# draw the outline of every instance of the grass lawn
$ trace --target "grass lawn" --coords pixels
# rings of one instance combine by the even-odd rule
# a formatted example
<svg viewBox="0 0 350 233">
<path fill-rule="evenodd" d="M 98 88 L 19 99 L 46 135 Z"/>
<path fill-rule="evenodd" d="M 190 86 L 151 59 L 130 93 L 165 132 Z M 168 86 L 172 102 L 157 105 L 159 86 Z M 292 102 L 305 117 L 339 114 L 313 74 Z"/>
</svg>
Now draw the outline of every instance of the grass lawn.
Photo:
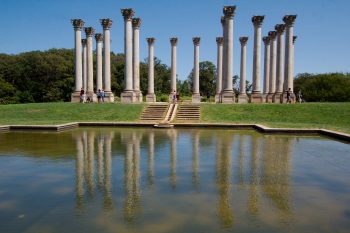
<svg viewBox="0 0 350 233">
<path fill-rule="evenodd" d="M 111 103 L 99 104 L 64 103 L 35 103 L 33 104 L 0 105 L 0 125 L 29 125 L 34 124 L 38 125 L 41 124 L 45 125 L 54 124 L 59 124 L 73 122 L 89 122 L 93 121 L 108 122 L 112 121 L 117 122 L 134 122 L 139 121 L 139 118 L 144 106 L 143 104 L 115 104 Z"/>
<path fill-rule="evenodd" d="M 350 134 L 350 103 L 315 103 L 295 104 L 291 105 L 285 104 L 246 104 L 242 105 L 236 104 L 231 105 L 227 104 L 204 104 L 201 105 L 201 122 L 230 123 L 248 123 L 261 124 L 272 127 L 311 128 L 322 128 L 340 131 Z M 38 125 L 59 124 L 73 122 L 89 122 L 93 121 L 106 122 L 139 122 L 140 116 L 145 104 L 125 104 L 115 103 L 107 104 L 54 103 L 36 103 L 33 104 L 0 105 L 0 125 L 30 125 L 34 124 Z"/>
<path fill-rule="evenodd" d="M 201 108 L 201 121 L 205 122 L 245 123 L 249 123 L 262 124 L 271 127 L 309 128 L 322 128 L 335 130 L 350 133 L 350 103 L 306 103 L 304 104 L 247 104 L 241 105 L 237 104 L 233 105 L 223 104 L 203 104 Z"/>
</svg>

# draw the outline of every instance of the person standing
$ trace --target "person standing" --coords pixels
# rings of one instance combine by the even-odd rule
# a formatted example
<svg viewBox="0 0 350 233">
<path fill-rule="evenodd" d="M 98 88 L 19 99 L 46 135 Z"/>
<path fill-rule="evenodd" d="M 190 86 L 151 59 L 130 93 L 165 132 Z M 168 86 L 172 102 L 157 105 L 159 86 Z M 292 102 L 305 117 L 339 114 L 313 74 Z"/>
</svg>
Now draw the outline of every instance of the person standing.
<svg viewBox="0 0 350 233">
<path fill-rule="evenodd" d="M 287 103 L 292 103 L 291 98 L 291 88 L 288 88 L 287 95 Z"/>
<path fill-rule="evenodd" d="M 101 99 L 103 103 L 104 101 L 105 93 L 103 89 L 101 89 Z"/>
</svg>

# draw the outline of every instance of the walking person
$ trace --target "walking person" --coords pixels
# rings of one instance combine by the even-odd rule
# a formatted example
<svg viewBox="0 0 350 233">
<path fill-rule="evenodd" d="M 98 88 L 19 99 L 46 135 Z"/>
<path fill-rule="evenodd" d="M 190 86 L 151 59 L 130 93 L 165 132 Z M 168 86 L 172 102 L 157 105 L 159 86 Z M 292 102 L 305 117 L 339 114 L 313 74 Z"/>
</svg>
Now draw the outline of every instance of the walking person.
<svg viewBox="0 0 350 233">
<path fill-rule="evenodd" d="M 177 99 L 176 92 L 175 89 L 172 94 L 172 97 L 173 103 L 176 103 Z"/>
<path fill-rule="evenodd" d="M 101 99 L 103 103 L 104 101 L 105 93 L 103 89 L 101 89 Z"/>
<path fill-rule="evenodd" d="M 289 88 L 287 92 L 287 103 L 292 103 L 291 96 L 291 88 Z"/>
<path fill-rule="evenodd" d="M 101 91 L 102 90 L 98 89 L 97 97 L 98 99 L 98 103 L 102 102 L 101 101 Z"/>
</svg>

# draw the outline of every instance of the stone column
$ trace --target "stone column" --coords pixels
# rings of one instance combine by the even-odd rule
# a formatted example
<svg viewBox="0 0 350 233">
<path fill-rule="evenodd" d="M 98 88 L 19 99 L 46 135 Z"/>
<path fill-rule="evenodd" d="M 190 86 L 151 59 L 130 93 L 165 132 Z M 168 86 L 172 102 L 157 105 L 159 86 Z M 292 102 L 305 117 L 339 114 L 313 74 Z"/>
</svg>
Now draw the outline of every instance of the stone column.
<svg viewBox="0 0 350 233">
<path fill-rule="evenodd" d="M 194 64 L 192 81 L 193 85 L 192 96 L 192 102 L 195 103 L 199 103 L 201 102 L 201 98 L 199 90 L 199 53 L 200 37 L 195 37 L 193 38 L 194 50 Z"/>
<path fill-rule="evenodd" d="M 266 98 L 266 102 L 268 103 L 272 103 L 273 101 L 273 96 L 275 92 L 276 88 L 276 40 L 277 32 L 275 31 L 270 31 L 268 34 L 270 38 L 270 68 L 269 87 L 269 92 Z"/>
<path fill-rule="evenodd" d="M 86 39 L 82 39 L 83 54 L 82 63 L 83 67 L 82 71 L 83 77 L 83 83 L 82 87 L 85 92 L 87 91 L 87 41 Z"/>
<path fill-rule="evenodd" d="M 283 40 L 285 28 L 285 25 L 283 24 L 279 24 L 275 26 L 275 30 L 276 28 L 278 38 L 277 39 L 277 65 L 276 72 L 277 78 L 276 87 L 276 91 L 273 97 L 273 102 L 276 103 L 281 103 L 282 94 L 283 90 L 283 64 Z"/>
<path fill-rule="evenodd" d="M 264 78 L 263 97 L 263 102 L 266 102 L 266 98 L 269 92 L 269 87 L 270 69 L 270 37 L 266 36 L 267 37 L 263 37 L 264 47 Z"/>
<path fill-rule="evenodd" d="M 142 102 L 142 93 L 140 90 L 140 70 L 139 65 L 140 67 L 139 50 L 139 29 L 141 25 L 141 21 L 142 22 L 140 18 L 134 18 L 133 20 L 132 18 L 133 36 L 133 87 L 136 97 L 136 102 Z"/>
<path fill-rule="evenodd" d="M 97 33 L 95 34 L 96 44 L 96 93 L 98 93 L 98 90 L 102 90 L 102 47 L 103 35 L 99 33 Z"/>
<path fill-rule="evenodd" d="M 294 60 L 292 59 L 292 55 L 294 51 L 292 51 L 294 47 L 293 46 L 294 23 L 297 16 L 295 15 L 285 15 L 283 19 L 284 22 L 286 27 L 286 35 L 285 42 L 286 40 L 285 49 L 285 57 L 284 78 L 284 86 L 283 84 L 284 91 L 282 99 L 283 103 L 287 103 L 287 92 L 290 87 L 291 90 L 292 100 L 296 101 L 295 100 L 295 96 L 293 92 L 293 87 L 294 65 Z"/>
<path fill-rule="evenodd" d="M 149 55 L 148 63 L 149 61 L 148 70 L 148 92 L 146 96 L 146 102 L 156 102 L 156 96 L 154 92 L 154 46 L 155 38 L 147 38 Z"/>
<path fill-rule="evenodd" d="M 132 70 L 133 68 L 132 61 L 132 17 L 134 16 L 134 12 L 132 8 L 128 8 L 126 9 L 122 9 L 121 11 L 124 18 L 124 49 L 125 59 L 124 80 L 124 86 L 125 84 L 124 90 L 121 94 L 121 102 L 124 103 L 134 103 L 136 99 L 136 96 L 133 90 L 133 77 Z"/>
<path fill-rule="evenodd" d="M 217 65 L 216 84 L 216 89 L 215 102 L 217 103 L 221 102 L 222 81 L 222 75 L 223 51 L 223 37 L 218 37 L 216 38 L 217 46 Z"/>
<path fill-rule="evenodd" d="M 224 40 L 224 61 L 223 59 L 225 69 L 224 74 L 225 75 L 223 78 L 225 81 L 225 85 L 223 89 L 224 89 L 222 93 L 222 102 L 225 103 L 234 103 L 235 101 L 234 99 L 235 95 L 233 91 L 232 79 L 233 77 L 233 69 L 232 71 L 233 65 L 233 19 L 236 7 L 237 6 L 226 6 L 223 8 L 223 12 L 225 16 L 225 22 L 226 34 Z"/>
<path fill-rule="evenodd" d="M 171 48 L 171 87 L 169 99 L 172 100 L 172 95 L 173 91 L 177 91 L 177 82 L 176 78 L 177 72 L 177 46 L 178 38 L 174 37 L 175 38 L 170 38 Z"/>
<path fill-rule="evenodd" d="M 222 82 L 220 94 L 220 102 L 222 102 L 222 95 L 223 91 L 226 86 L 226 82 L 227 70 L 226 65 L 227 67 L 227 61 L 226 63 L 227 57 L 226 59 L 227 53 L 224 51 L 227 51 L 227 44 L 226 38 L 227 36 L 226 20 L 225 16 L 222 16 L 221 19 L 222 28 L 223 32 L 223 46 L 222 63 Z"/>
<path fill-rule="evenodd" d="M 104 45 L 103 50 L 103 79 L 105 96 L 104 100 L 107 102 L 114 102 L 114 95 L 112 91 L 111 90 L 111 78 L 110 57 L 110 41 L 111 43 L 110 34 L 110 29 L 112 25 L 112 20 L 108 18 L 104 19 L 101 19 L 100 22 L 103 28 Z"/>
<path fill-rule="evenodd" d="M 260 79 L 261 59 L 261 28 L 264 18 L 264 16 L 254 16 L 253 15 L 252 20 L 254 27 L 254 44 L 253 65 L 253 75 L 252 79 L 253 83 L 253 88 L 251 98 L 251 103 L 262 103 L 263 101 L 260 88 Z"/>
<path fill-rule="evenodd" d="M 74 91 L 71 95 L 71 102 L 80 102 L 80 93 L 82 86 L 82 56 L 81 45 L 82 47 L 81 40 L 81 31 L 84 25 L 84 21 L 81 19 L 73 19 L 71 21 L 73 25 L 75 33 L 75 84 Z"/>
<path fill-rule="evenodd" d="M 247 103 L 248 101 L 246 91 L 246 46 L 248 39 L 248 37 L 240 37 L 241 49 L 241 56 L 240 75 L 240 92 L 238 98 L 238 103 Z"/>
<path fill-rule="evenodd" d="M 87 90 L 86 97 L 91 99 L 90 100 L 90 101 L 95 102 L 97 101 L 96 94 L 94 93 L 93 80 L 93 53 L 92 36 L 94 35 L 95 31 L 92 27 L 86 27 L 85 30 L 87 41 Z"/>
</svg>

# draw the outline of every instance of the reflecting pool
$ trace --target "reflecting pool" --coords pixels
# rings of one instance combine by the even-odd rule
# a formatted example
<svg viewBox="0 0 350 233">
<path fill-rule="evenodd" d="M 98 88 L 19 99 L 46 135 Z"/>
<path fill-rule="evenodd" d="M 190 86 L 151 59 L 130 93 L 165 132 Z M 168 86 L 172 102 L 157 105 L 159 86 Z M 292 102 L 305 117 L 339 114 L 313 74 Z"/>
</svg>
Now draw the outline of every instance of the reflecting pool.
<svg viewBox="0 0 350 233">
<path fill-rule="evenodd" d="M 44 132 L 9 132 L 0 134 L 0 233 L 24 232 L 28 233 L 75 232 L 191 232 L 350 232 L 350 145 L 318 136 L 264 135 L 254 131 L 238 131 L 223 129 L 171 129 L 131 128 L 81 128 L 60 133 Z"/>
</svg>

